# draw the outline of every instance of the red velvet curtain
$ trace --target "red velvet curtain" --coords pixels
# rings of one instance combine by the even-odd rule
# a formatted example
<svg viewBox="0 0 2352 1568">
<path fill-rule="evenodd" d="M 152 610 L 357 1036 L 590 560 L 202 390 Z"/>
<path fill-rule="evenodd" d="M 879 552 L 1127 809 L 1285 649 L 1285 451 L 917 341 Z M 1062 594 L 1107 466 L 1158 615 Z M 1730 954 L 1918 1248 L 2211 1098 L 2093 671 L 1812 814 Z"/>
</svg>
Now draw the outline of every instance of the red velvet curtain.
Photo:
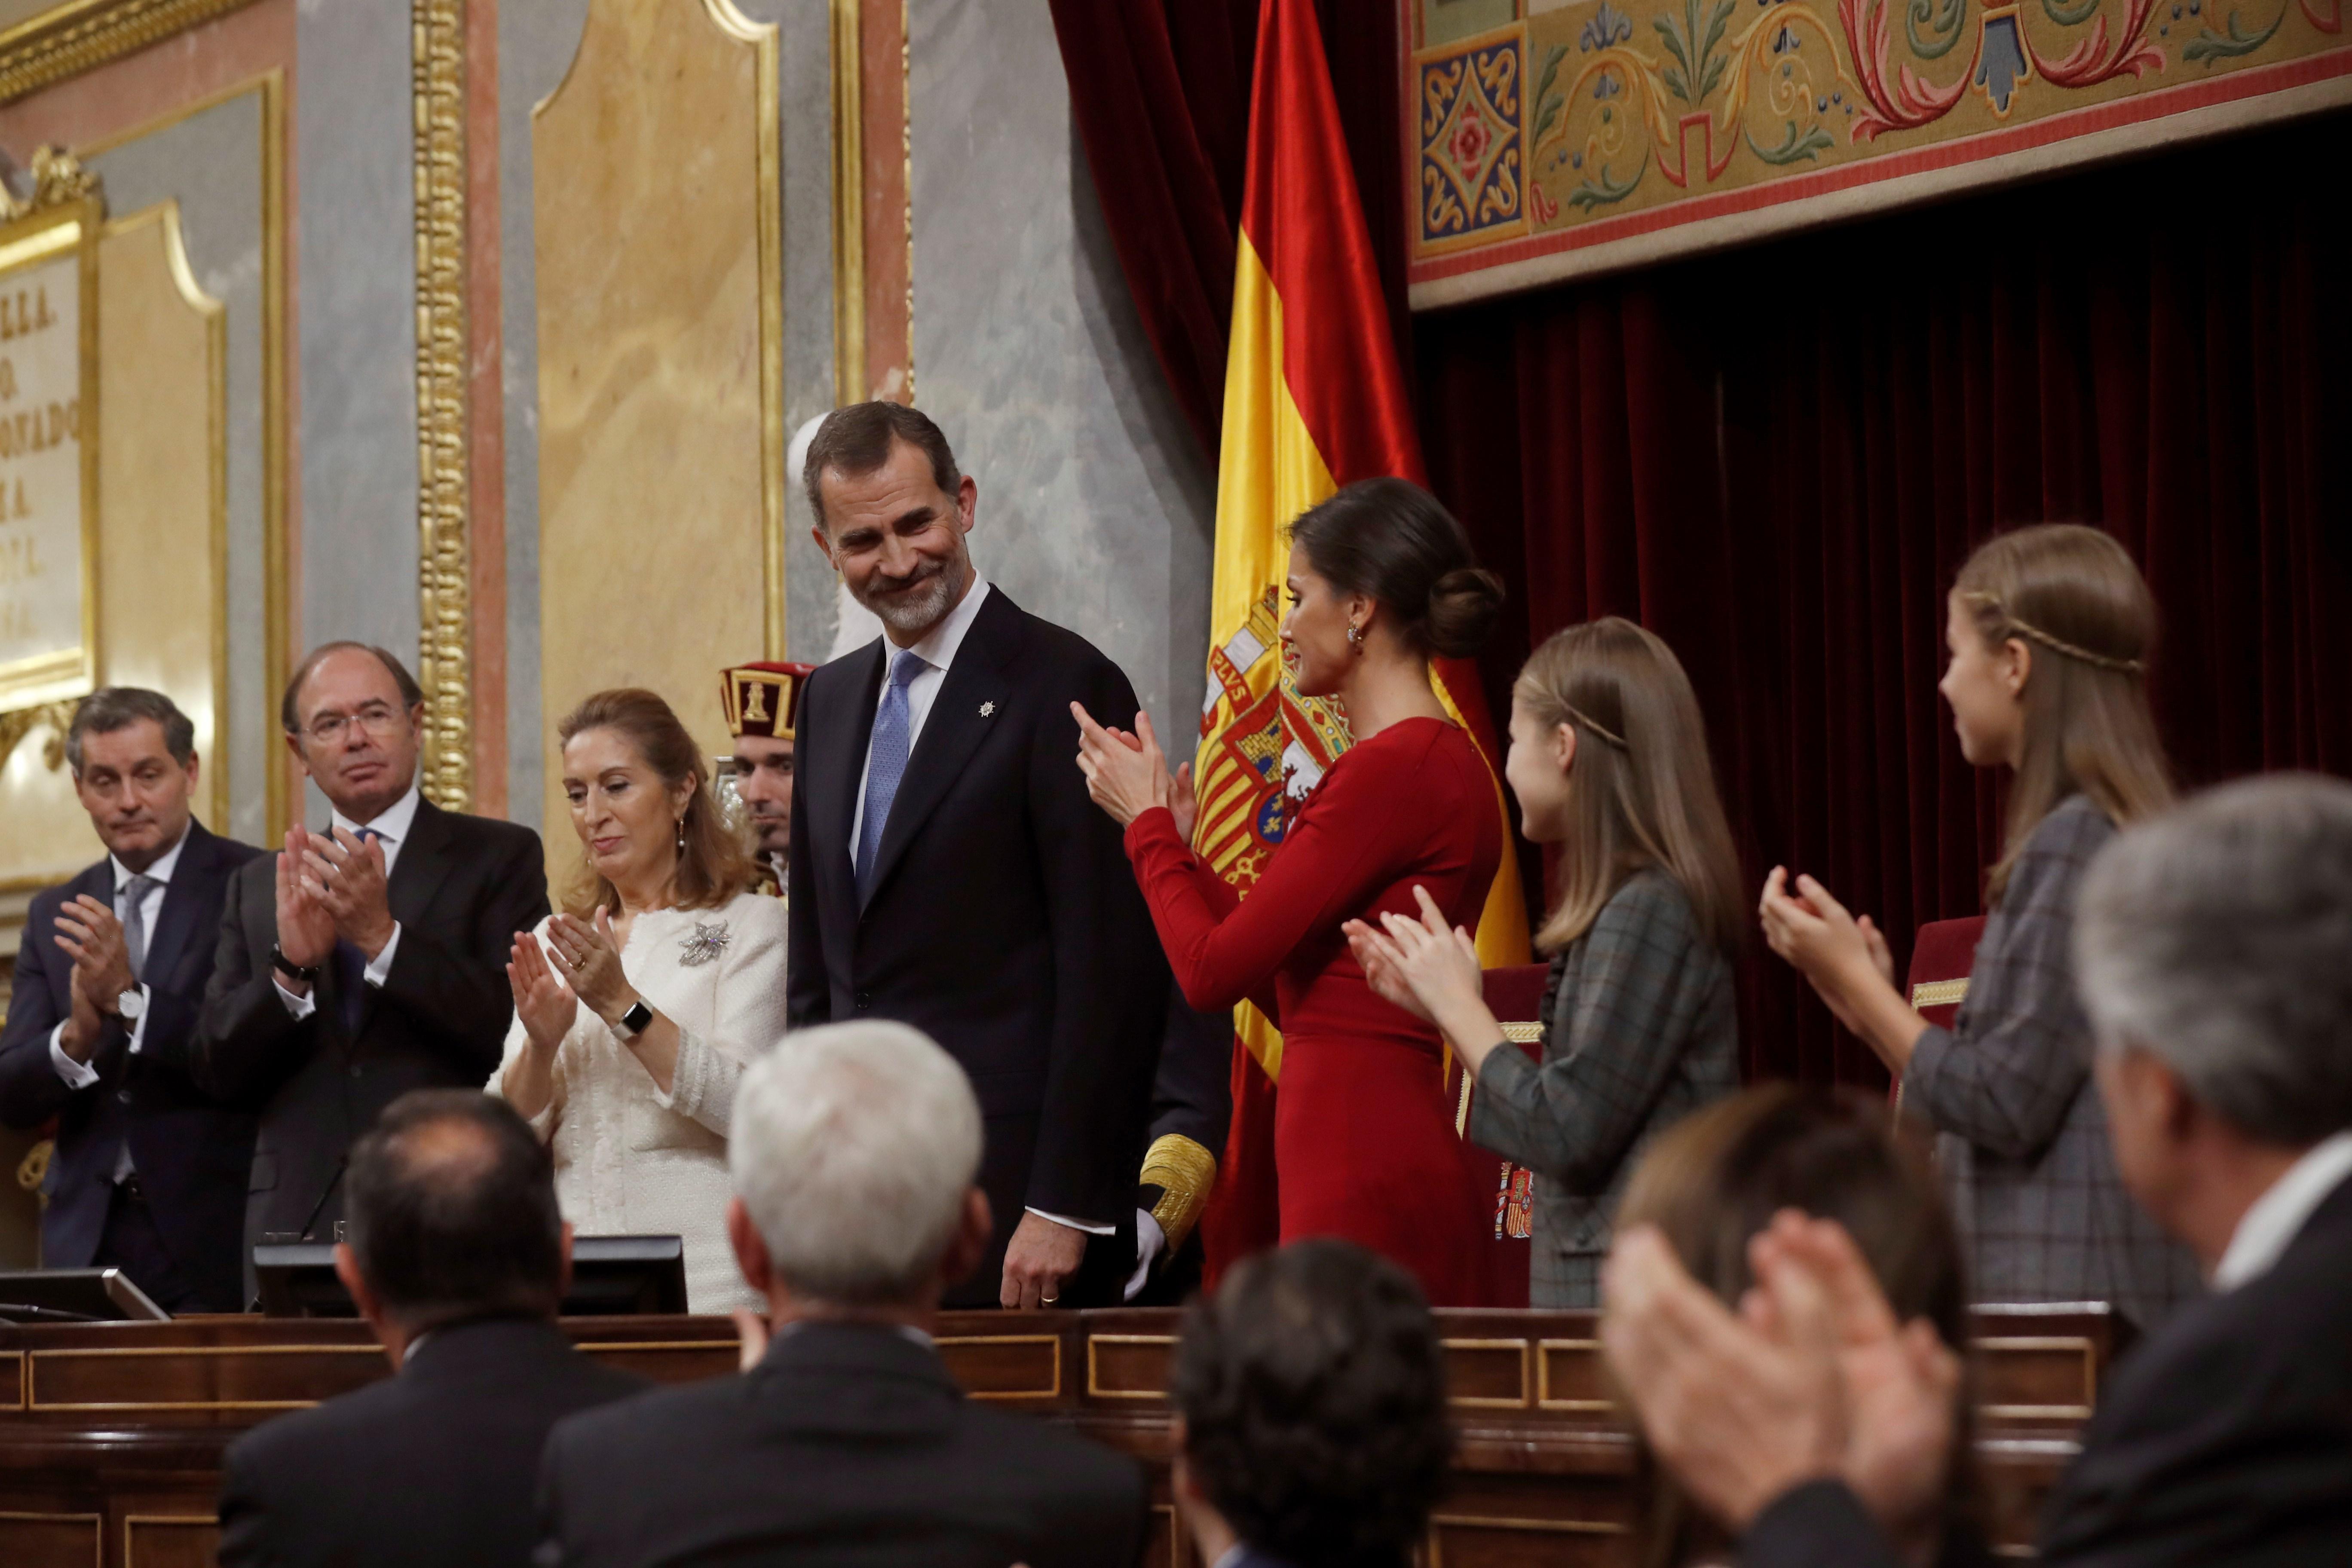
<svg viewBox="0 0 2352 1568">
<path fill-rule="evenodd" d="M 1322 5 L 1342 120 L 1417 391 L 1432 483 L 1522 596 L 1485 666 L 1496 700 L 1533 642 L 1570 622 L 1610 612 L 1640 618 L 1676 647 L 1698 688 L 1750 879 L 1776 862 L 1810 870 L 1890 928 L 1901 966 L 1916 923 L 1973 912 L 2000 831 L 1994 782 L 1962 763 L 1937 696 L 1944 593 L 1961 557 L 1995 528 L 2039 520 L 2082 520 L 2111 528 L 2144 564 L 2166 619 L 2154 687 L 2159 720 L 2186 783 L 2285 765 L 2352 773 L 2352 254 L 2333 183 L 2310 176 L 2352 155 L 2352 116 L 2341 115 L 1642 272 L 1410 319 L 1402 307 L 1402 226 L 1391 6 Z M 1215 451 L 1255 4 L 1151 0 L 1099 7 L 1054 0 L 1076 116 L 1139 310 L 1207 451 Z M 1873 1082 L 1884 1075 L 1759 942 L 1741 966 L 1742 1033 L 1755 1074 Z M 1213 184 L 1224 251 L 1207 239 Z"/>
</svg>

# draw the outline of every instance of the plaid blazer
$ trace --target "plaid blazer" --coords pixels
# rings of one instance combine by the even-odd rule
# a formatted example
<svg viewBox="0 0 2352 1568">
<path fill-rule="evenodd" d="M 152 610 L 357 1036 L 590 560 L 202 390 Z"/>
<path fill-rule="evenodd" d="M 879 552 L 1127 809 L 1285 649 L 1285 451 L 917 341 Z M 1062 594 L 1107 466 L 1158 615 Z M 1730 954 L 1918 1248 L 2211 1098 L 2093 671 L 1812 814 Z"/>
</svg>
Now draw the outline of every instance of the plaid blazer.
<svg viewBox="0 0 2352 1568">
<path fill-rule="evenodd" d="M 1646 1142 L 1681 1117 L 1740 1088 L 1733 978 L 1727 959 L 1701 931 L 1687 897 L 1671 875 L 1649 868 L 1621 884 L 1587 931 L 1553 958 L 1543 1007 L 1544 1047 L 1540 1067 L 1515 1047 L 1491 1051 L 1479 1072 L 1467 1134 L 1474 1142 L 1528 1166 L 1535 1173 L 1530 1305 L 1549 1308 L 1597 1307 L 1600 1268 L 1611 1240 L 1612 1217 L 1627 1177 Z"/>
<path fill-rule="evenodd" d="M 2149 1219 L 2124 1187 L 2114 1160 L 2104 1108 L 2091 1077 L 2091 1030 L 2075 994 L 2070 942 L 2074 900 L 2088 862 L 2116 834 L 2115 825 L 2087 798 L 2075 794 L 2052 811 L 2030 835 L 1977 949 L 1969 991 L 1950 1030 L 1929 1026 L 1916 1045 L 1903 1082 L 1903 1109 L 1937 1131 L 1937 1162 L 1970 1254 L 1973 1298 L 1986 1302 L 2110 1301 L 2144 1332 L 2202 1287 L 2193 1257 Z"/>
</svg>

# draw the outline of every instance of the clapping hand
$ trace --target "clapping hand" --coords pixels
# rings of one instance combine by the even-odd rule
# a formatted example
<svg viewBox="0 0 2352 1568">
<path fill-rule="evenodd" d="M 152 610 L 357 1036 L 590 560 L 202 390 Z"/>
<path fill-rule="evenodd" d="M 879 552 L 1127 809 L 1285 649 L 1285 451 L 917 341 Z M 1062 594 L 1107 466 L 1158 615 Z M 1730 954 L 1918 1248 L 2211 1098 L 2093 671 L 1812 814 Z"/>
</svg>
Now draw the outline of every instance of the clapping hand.
<svg viewBox="0 0 2352 1568">
<path fill-rule="evenodd" d="M 101 1012 L 111 1013 L 121 994 L 135 986 L 121 924 L 111 907 L 85 893 L 62 907 L 56 920 L 55 944 L 72 959 L 76 972 L 93 1005 Z"/>
<path fill-rule="evenodd" d="M 520 931 L 515 937 L 507 971 L 519 1017 L 532 1046 L 544 1053 L 552 1053 L 569 1033 L 577 1016 L 578 998 L 551 968 L 535 935 Z"/>
<path fill-rule="evenodd" d="M 1483 978 L 1475 943 L 1466 929 L 1450 925 L 1427 889 L 1415 885 L 1413 891 L 1422 913 L 1419 920 L 1392 911 L 1381 913 L 1380 930 L 1359 919 L 1344 923 L 1351 952 L 1377 994 L 1421 1019 L 1434 1023 L 1460 1050 L 1491 1045 L 1501 1034 L 1482 1000 Z"/>
<path fill-rule="evenodd" d="M 1081 748 L 1076 761 L 1087 779 L 1089 795 L 1123 826 L 1154 807 L 1167 807 L 1173 815 L 1180 836 L 1189 843 L 1198 811 L 1189 761 L 1171 777 L 1148 713 L 1137 713 L 1135 732 L 1099 725 L 1078 702 L 1070 707 L 1081 731 Z"/>
<path fill-rule="evenodd" d="M 338 939 L 334 917 L 301 870 L 310 836 L 299 826 L 288 831 L 283 850 L 275 865 L 277 934 L 279 952 L 291 965 L 311 969 L 326 963 Z M 278 984 L 292 990 L 296 984 L 279 976 Z"/>
<path fill-rule="evenodd" d="M 1884 985 L 1893 985 L 1893 956 L 1885 937 L 1867 914 L 1855 919 L 1811 875 L 1800 875 L 1794 895 L 1789 891 L 1786 868 L 1775 867 L 1768 879 L 1759 907 L 1759 920 L 1769 947 L 1802 973 L 1842 1024 L 1855 1034 L 1868 1037 L 1853 1004 L 1874 976 Z"/>
<path fill-rule="evenodd" d="M 608 1024 L 615 1023 L 640 996 L 626 977 L 612 928 L 610 909 L 598 907 L 591 922 L 563 912 L 553 915 L 547 932 L 556 965 L 573 994 Z"/>
<path fill-rule="evenodd" d="M 329 837 L 300 831 L 300 875 L 303 887 L 331 919 L 336 935 L 352 943 L 372 962 L 391 940 L 394 922 L 389 910 L 386 865 L 382 843 L 337 826 Z"/>
</svg>

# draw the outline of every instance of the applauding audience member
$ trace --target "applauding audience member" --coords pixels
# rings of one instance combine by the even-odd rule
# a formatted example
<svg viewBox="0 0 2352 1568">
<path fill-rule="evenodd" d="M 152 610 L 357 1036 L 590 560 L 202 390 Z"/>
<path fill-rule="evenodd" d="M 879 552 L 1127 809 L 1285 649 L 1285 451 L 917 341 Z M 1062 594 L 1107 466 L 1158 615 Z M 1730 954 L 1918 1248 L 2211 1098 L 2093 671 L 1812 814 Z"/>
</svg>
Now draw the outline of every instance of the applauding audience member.
<svg viewBox="0 0 2352 1568">
<path fill-rule="evenodd" d="M 42 1260 L 52 1268 L 117 1267 L 167 1311 L 235 1311 L 243 1304 L 239 1245 L 255 1125 L 250 1112 L 217 1106 L 191 1079 L 189 1052 L 232 874 L 260 851 L 210 833 L 190 815 L 200 773 L 192 721 L 163 693 L 122 687 L 98 689 L 77 705 L 65 744 L 77 794 L 109 856 L 60 887 L 37 893 L 28 910 L 0 1053 L 0 1121 L 21 1131 L 58 1119 L 57 1140 L 44 1184 Z"/>
<path fill-rule="evenodd" d="M 1203 1563 L 1227 1568 L 1399 1568 L 1414 1558 L 1451 1454 L 1443 1354 L 1429 1308 L 1410 1277 L 1395 1265 L 1349 1242 L 1327 1238 L 1297 1242 L 1243 1262 L 1187 1321 L 1171 1371 L 1170 1394 L 1178 1415 L 1173 1489 Z"/>
<path fill-rule="evenodd" d="M 2154 602 L 2128 555 L 2111 536 L 2084 526 L 2027 527 L 1987 542 L 1962 568 L 1948 598 L 1948 667 L 1941 681 L 1963 752 L 1973 765 L 2011 769 L 2006 848 L 1987 879 L 1990 914 L 1976 952 L 1969 994 L 1951 1029 L 1931 1026 L 1895 988 L 1889 948 L 1869 918 L 1853 919 L 1815 879 L 1772 870 L 1760 904 L 1769 943 L 1805 975 L 1828 1005 L 1901 1079 L 1904 1108 L 1944 1134 L 1937 1154 L 1971 1248 L 1971 1279 L 1979 1300 L 2000 1301 L 2107 1300 L 2144 1331 L 2198 1289 L 2194 1264 L 2123 1191 L 2092 1080 L 2089 1030 L 2074 992 L 2069 942 L 2077 890 L 2088 861 L 2122 826 L 2165 808 L 2173 795 L 2147 700 L 2146 669 L 2157 630 Z"/>
<path fill-rule="evenodd" d="M 426 1090 L 402 1097 L 353 1148 L 347 1184 L 348 1242 L 336 1247 L 336 1269 L 397 1370 L 394 1378 L 257 1427 L 227 1450 L 220 1510 L 223 1568 L 519 1568 L 530 1560 L 532 1485 L 548 1430 L 559 1417 L 640 1391 L 640 1380 L 598 1366 L 572 1347 L 554 1322 L 569 1271 L 571 1231 L 559 1215 L 548 1153 L 510 1110 L 472 1090 Z"/>
<path fill-rule="evenodd" d="M 2210 1270 L 2215 1293 L 2186 1306 L 2116 1368 L 2044 1513 L 2039 1556 L 2049 1564 L 2340 1564 L 2352 1539 L 2352 785 L 2294 776 L 2238 783 L 2126 834 L 2095 860 L 2083 888 L 2076 947 L 2118 1163 L 2129 1187 Z M 1890 1568 L 1903 1560 L 1885 1536 L 1906 1498 L 1931 1487 L 1956 1438 L 1936 1353 L 1904 1341 L 1878 1289 L 1818 1236 L 1759 1260 L 1788 1310 L 1774 1322 L 1733 1320 L 1683 1278 L 1654 1230 L 1627 1236 L 1612 1265 L 1612 1309 L 1623 1286 L 1627 1332 L 1610 1340 L 1611 1359 L 1656 1448 L 1680 1480 L 1746 1534 L 1739 1561 L 1752 1568 Z"/>
<path fill-rule="evenodd" d="M 1507 769 L 1529 840 L 1560 846 L 1560 897 L 1536 941 L 1553 953 L 1540 1012 L 1544 1035 L 1540 1067 L 1510 1045 L 1484 1000 L 1475 945 L 1418 888 L 1419 919 L 1393 912 L 1347 926 L 1353 955 L 1381 995 L 1436 1024 L 1477 1082 L 1466 1135 L 1537 1172 L 1529 1300 L 1535 1307 L 1592 1308 L 1619 1195 L 1644 1144 L 1690 1112 L 1739 1088 L 1732 958 L 1738 942 L 1739 874 L 1695 693 L 1673 650 L 1648 630 L 1610 616 L 1554 634 L 1529 658 L 1514 687 Z"/>
<path fill-rule="evenodd" d="M 1692 1115 L 1657 1140 L 1633 1175 L 1619 1217 L 1626 1230 L 1647 1227 L 1642 1247 L 1664 1242 L 1653 1261 L 1670 1264 L 1721 1305 L 1702 1314 L 1720 1330 L 1752 1289 L 1773 1300 L 1773 1283 L 1753 1260 L 1788 1244 L 1774 1216 L 1787 1210 L 1835 1222 L 1859 1264 L 1929 1364 L 1946 1364 L 1936 1347 L 1966 1342 L 1968 1300 L 1960 1247 L 1923 1152 L 1891 1136 L 1885 1102 L 1777 1084 L 1759 1088 Z M 1951 1432 L 1946 1466 L 1901 1500 L 1891 1525 L 1914 1565 L 1969 1563 L 1987 1559 L 1979 1479 L 1969 1451 L 1972 1410 L 1963 1378 L 1953 1376 L 1940 1421 Z M 1664 1568 L 1725 1561 L 1732 1544 L 1727 1521 L 1665 1477 L 1646 1488 L 1647 1563 Z M 1671 1326 L 1653 1321 L 1638 1285 L 1612 1299 L 1604 1339 L 1614 1347 L 1629 1333 L 1671 1332 Z"/>
<path fill-rule="evenodd" d="M 513 940 L 548 912 L 539 836 L 522 826 L 444 811 L 423 797 L 417 784 L 424 695 L 405 668 L 384 649 L 340 641 L 314 648 L 289 681 L 279 710 L 287 747 L 333 808 L 329 831 L 289 830 L 282 853 L 247 864 L 233 883 L 193 1057 L 195 1080 L 224 1100 L 260 1111 L 246 1210 L 246 1243 L 332 1239 L 343 1213 L 342 1182 L 351 1146 L 394 1100 L 415 1088 L 478 1088 L 498 1063 L 512 1005 L 501 968 Z"/>
<path fill-rule="evenodd" d="M 783 905 L 753 890 L 758 872 L 710 791 L 708 772 L 695 742 L 666 702 L 651 691 L 624 688 L 591 695 L 559 725 L 562 784 L 588 863 L 582 887 L 564 910 L 513 942 L 508 973 L 517 1006 L 501 1068 L 491 1083 L 552 1145 L 563 1212 L 587 1233 L 677 1233 L 685 1242 L 689 1309 L 704 1313 L 758 1304 L 733 1267 L 720 1224 L 727 1197 L 726 1136 L 737 1083 L 749 1061 L 783 1034 L 787 921 Z"/>
<path fill-rule="evenodd" d="M 729 1152 L 736 1193 L 726 1226 L 745 1277 L 769 1305 L 769 1323 L 744 1312 L 747 1375 L 669 1390 L 562 1425 L 550 1442 L 543 1478 L 541 1565 L 701 1564 L 793 1562 L 983 1568 L 1124 1568 L 1139 1559 L 1147 1514 L 1143 1476 L 1129 1460 L 1028 1418 L 967 1402 L 928 1336 L 943 1289 L 972 1269 L 990 1249 L 991 1215 L 976 1181 L 983 1146 L 980 1108 L 964 1073 L 946 1052 L 905 1025 L 870 1021 L 799 1030 L 752 1065 L 738 1085 Z"/>
</svg>

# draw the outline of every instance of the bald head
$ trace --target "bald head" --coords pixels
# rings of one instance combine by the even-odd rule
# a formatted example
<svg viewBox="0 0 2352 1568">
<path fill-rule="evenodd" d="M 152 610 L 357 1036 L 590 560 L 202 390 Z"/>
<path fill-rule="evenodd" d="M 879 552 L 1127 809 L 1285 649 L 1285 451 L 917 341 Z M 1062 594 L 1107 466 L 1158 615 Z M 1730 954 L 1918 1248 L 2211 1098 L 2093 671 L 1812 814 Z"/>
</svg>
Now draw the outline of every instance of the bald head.
<svg viewBox="0 0 2352 1568">
<path fill-rule="evenodd" d="M 360 1273 L 386 1312 L 413 1334 L 438 1325 L 488 1316 L 552 1316 L 561 1301 L 563 1270 L 562 1224 L 548 1152 L 513 1109 L 476 1090 L 413 1091 L 394 1102 L 373 1130 L 353 1145 L 347 1178 L 347 1238 Z"/>
</svg>

